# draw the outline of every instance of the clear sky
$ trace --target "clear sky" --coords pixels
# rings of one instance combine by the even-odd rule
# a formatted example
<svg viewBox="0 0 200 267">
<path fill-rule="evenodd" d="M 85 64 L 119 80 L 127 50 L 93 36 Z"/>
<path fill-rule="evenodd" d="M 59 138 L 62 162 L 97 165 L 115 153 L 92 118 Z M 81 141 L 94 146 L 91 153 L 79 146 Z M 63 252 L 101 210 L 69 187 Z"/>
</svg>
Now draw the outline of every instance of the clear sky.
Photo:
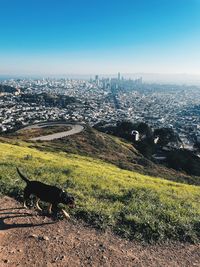
<svg viewBox="0 0 200 267">
<path fill-rule="evenodd" d="M 92 74 L 96 73 L 103 74 L 109 74 L 118 72 L 127 73 L 143 72 L 148 73 L 179 73 L 200 74 L 200 0 L 0 0 L 0 74 Z"/>
</svg>

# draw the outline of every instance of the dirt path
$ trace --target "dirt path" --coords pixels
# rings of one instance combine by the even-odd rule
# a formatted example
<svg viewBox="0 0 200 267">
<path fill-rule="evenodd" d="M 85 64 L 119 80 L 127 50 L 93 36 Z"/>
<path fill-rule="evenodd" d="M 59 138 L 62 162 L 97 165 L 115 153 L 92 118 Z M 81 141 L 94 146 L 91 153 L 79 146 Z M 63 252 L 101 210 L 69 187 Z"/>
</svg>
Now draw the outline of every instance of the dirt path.
<svg viewBox="0 0 200 267">
<path fill-rule="evenodd" d="M 43 267 L 58 266 L 62 267 L 97 266 L 113 267 L 144 266 L 163 266 L 161 267 L 186 266 L 200 266 L 200 245 L 183 244 L 177 243 L 165 245 L 143 246 L 137 243 L 125 241 L 119 238 L 110 233 L 101 233 L 78 222 L 69 221 L 65 220 L 56 222 L 50 218 L 40 215 L 34 210 L 27 210 L 23 208 L 14 200 L 8 197 L 2 197 L 0 201 L 0 267 L 14 267 L 18 266 L 37 267 Z"/>
<path fill-rule="evenodd" d="M 71 129 L 67 131 L 60 132 L 47 135 L 36 137 L 29 139 L 32 141 L 49 141 L 62 138 L 64 137 L 73 135 L 79 133 L 84 130 L 84 128 L 83 126 L 79 124 L 62 123 L 54 122 L 56 123 L 50 122 L 46 122 L 44 123 L 40 123 L 28 126 L 17 131 L 19 132 L 22 130 L 38 129 L 41 128 L 49 126 L 69 126 Z"/>
</svg>

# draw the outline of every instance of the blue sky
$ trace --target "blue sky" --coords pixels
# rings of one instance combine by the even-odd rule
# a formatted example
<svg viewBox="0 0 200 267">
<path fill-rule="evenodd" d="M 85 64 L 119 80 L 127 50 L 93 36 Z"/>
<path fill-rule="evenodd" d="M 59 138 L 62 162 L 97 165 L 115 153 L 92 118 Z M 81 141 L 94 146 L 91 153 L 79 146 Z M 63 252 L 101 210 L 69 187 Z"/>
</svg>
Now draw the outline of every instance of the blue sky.
<svg viewBox="0 0 200 267">
<path fill-rule="evenodd" d="M 99 0 L 0 0 L 0 74 L 88 74 L 101 73 L 109 74 L 118 72 L 127 73 L 145 72 L 150 73 L 179 73 L 200 74 L 200 0 Z"/>
</svg>

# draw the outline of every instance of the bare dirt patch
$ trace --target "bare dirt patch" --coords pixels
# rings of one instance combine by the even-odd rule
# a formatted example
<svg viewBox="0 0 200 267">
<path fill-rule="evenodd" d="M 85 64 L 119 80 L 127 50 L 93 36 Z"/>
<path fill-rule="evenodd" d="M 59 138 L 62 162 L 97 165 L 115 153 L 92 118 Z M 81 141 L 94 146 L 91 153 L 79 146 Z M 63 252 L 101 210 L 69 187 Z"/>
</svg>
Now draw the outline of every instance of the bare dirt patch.
<svg viewBox="0 0 200 267">
<path fill-rule="evenodd" d="M 80 222 L 72 220 L 54 221 L 50 218 L 42 215 L 32 209 L 27 209 L 21 208 L 21 204 L 8 197 L 1 197 L 0 202 L 0 267 L 33 266 L 58 266 L 62 267 L 85 266 L 140 266 L 167 266 L 182 266 L 200 266 L 200 244 L 195 245 L 184 243 L 169 243 L 153 245 L 146 245 L 122 239 L 109 232 L 103 233 L 89 227 Z"/>
</svg>

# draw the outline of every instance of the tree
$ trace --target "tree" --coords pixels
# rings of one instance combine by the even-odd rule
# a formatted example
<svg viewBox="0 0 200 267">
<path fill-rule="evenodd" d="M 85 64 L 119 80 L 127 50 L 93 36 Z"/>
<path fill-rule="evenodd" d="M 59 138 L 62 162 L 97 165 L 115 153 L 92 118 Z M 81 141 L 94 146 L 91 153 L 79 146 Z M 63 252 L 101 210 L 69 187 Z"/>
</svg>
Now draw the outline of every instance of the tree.
<svg viewBox="0 0 200 267">
<path fill-rule="evenodd" d="M 135 131 L 136 129 L 140 134 L 141 135 L 146 137 L 147 138 L 152 138 L 153 136 L 152 130 L 147 123 L 142 122 L 138 122 L 140 123 L 134 124 Z"/>
<path fill-rule="evenodd" d="M 174 132 L 173 129 L 169 128 L 161 128 L 159 129 L 155 129 L 154 134 L 154 136 L 158 136 L 159 137 L 158 144 L 158 145 L 163 146 L 169 145 L 170 143 L 175 146 L 180 146 L 182 142 L 180 138 L 177 133 Z"/>
</svg>

